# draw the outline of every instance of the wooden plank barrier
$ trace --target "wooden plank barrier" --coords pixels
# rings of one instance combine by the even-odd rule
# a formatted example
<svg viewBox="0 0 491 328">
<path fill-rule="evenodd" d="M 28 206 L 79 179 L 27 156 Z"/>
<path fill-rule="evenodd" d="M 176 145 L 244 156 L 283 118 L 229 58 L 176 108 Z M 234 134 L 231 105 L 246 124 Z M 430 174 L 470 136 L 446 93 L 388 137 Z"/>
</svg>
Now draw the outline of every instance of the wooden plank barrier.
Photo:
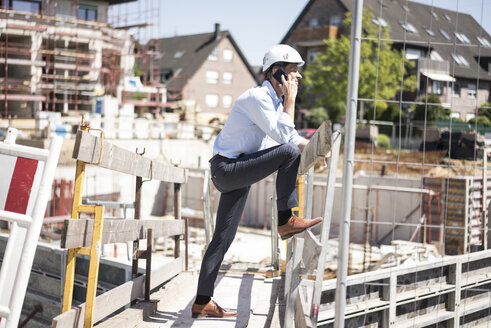
<svg viewBox="0 0 491 328">
<path fill-rule="evenodd" d="M 182 235 L 186 239 L 186 226 L 180 215 L 181 199 L 180 185 L 187 182 L 187 170 L 148 159 L 137 153 L 123 149 L 104 140 L 102 130 L 100 137 L 89 133 L 90 127 L 82 122 L 80 129 L 77 133 L 73 154 L 73 158 L 77 160 L 77 165 L 72 213 L 72 219 L 65 220 L 62 232 L 61 247 L 68 249 L 63 302 L 63 313 L 53 319 L 52 327 L 89 327 L 121 308 L 142 297 L 149 301 L 150 290 L 183 271 L 187 262 L 187 247 L 183 257 L 180 250 L 180 242 Z M 104 219 L 104 206 L 100 204 L 94 205 L 81 204 L 86 164 L 95 165 L 118 172 L 136 176 L 135 205 L 135 219 Z M 133 241 L 133 279 L 96 297 L 98 282 L 99 261 L 101 245 L 112 243 L 119 243 Z M 141 199 L 142 178 L 174 183 L 174 204 L 175 220 L 153 219 L 140 219 Z M 86 303 L 72 309 L 72 305 L 76 255 L 90 255 L 90 262 L 87 289 Z M 152 240 L 159 237 L 173 237 L 175 241 L 174 259 L 155 270 L 151 271 Z M 141 276 L 137 275 L 138 259 L 146 259 L 146 274 Z M 143 239 L 147 239 L 147 250 L 139 250 L 138 242 Z M 94 219 L 80 219 L 80 213 L 95 214 Z"/>
</svg>

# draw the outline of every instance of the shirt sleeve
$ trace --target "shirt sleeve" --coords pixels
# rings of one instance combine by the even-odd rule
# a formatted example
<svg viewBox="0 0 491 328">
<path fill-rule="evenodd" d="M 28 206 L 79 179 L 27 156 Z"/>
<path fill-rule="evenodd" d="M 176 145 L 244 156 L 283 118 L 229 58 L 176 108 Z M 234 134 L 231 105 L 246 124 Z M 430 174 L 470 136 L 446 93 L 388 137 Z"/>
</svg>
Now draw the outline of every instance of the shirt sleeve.
<svg viewBox="0 0 491 328">
<path fill-rule="evenodd" d="M 260 98 L 256 98 L 249 112 L 249 117 L 257 126 L 276 142 L 283 144 L 290 142 L 292 135 L 295 131 L 295 126 L 292 118 L 287 114 L 283 112 L 278 116 L 278 114 L 275 109 L 272 99 L 269 97 L 262 97 Z"/>
<path fill-rule="evenodd" d="M 303 140 L 304 140 L 304 138 L 300 136 L 296 130 L 294 130 L 291 135 L 290 138 L 289 143 L 293 143 L 297 145 Z"/>
</svg>

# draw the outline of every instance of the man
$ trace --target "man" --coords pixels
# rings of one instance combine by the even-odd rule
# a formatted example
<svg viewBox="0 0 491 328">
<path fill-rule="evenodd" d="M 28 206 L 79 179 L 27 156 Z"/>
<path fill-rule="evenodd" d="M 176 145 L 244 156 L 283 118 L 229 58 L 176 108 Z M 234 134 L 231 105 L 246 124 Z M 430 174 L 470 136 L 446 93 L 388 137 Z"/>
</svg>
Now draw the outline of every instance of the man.
<svg viewBox="0 0 491 328">
<path fill-rule="evenodd" d="M 204 256 L 200 273 L 196 300 L 192 307 L 192 317 L 204 315 L 215 317 L 235 316 L 238 312 L 224 309 L 210 299 L 213 295 L 215 281 L 224 256 L 235 236 L 251 184 L 257 182 L 278 170 L 276 186 L 278 215 L 278 231 L 281 238 L 286 239 L 322 221 L 322 217 L 312 220 L 295 217 L 292 213 L 292 208 L 298 206 L 296 187 L 296 181 L 301 151 L 309 141 L 297 135 L 294 124 L 295 101 L 298 89 L 298 82 L 302 77 L 298 70 L 304 63 L 299 53 L 290 46 L 280 44 L 269 49 L 263 60 L 264 83 L 260 86 L 248 90 L 238 97 L 222 130 L 217 137 L 214 144 L 214 155 L 210 161 L 212 181 L 221 194 L 217 214 L 215 232 Z M 286 75 L 281 75 L 281 83 L 272 76 L 281 68 Z M 266 149 L 270 137 L 280 145 Z"/>
</svg>

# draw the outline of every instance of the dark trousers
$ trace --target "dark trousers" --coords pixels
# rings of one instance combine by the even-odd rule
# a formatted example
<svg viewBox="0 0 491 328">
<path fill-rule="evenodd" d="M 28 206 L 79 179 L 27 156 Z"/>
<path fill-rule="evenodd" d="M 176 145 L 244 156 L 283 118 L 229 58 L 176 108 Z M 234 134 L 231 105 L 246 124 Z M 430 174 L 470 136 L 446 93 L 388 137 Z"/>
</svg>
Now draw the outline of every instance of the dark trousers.
<svg viewBox="0 0 491 328">
<path fill-rule="evenodd" d="M 217 214 L 214 235 L 205 253 L 201 266 L 197 295 L 213 296 L 215 281 L 224 256 L 235 236 L 244 208 L 251 185 L 278 171 L 276 186 L 278 210 L 286 210 L 298 206 L 298 202 L 296 190 L 296 180 L 300 158 L 299 148 L 293 144 L 284 144 L 233 159 L 226 158 L 218 155 L 214 156 L 210 162 L 212 181 L 221 194 Z"/>
</svg>

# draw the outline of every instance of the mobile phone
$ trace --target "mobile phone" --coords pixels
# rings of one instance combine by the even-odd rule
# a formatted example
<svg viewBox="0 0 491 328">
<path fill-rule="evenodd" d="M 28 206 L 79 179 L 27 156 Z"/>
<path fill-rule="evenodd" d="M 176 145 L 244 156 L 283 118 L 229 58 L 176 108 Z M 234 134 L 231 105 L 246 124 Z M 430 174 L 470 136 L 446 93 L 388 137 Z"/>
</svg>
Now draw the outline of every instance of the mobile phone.
<svg viewBox="0 0 491 328">
<path fill-rule="evenodd" d="M 286 74 L 282 69 L 278 69 L 273 75 L 274 78 L 281 84 L 283 83 L 281 79 L 281 76 L 285 76 L 285 79 L 288 80 L 288 78 Z"/>
</svg>

